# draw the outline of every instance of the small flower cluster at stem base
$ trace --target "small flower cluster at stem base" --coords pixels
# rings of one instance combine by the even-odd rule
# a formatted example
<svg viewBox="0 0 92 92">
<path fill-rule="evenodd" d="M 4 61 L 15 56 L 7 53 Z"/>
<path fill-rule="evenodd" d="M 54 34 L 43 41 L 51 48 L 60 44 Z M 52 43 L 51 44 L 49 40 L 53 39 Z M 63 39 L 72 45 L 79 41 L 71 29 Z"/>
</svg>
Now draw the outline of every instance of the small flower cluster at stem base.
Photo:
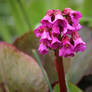
<svg viewBox="0 0 92 92">
<path fill-rule="evenodd" d="M 50 49 L 54 50 L 58 50 L 59 52 L 59 56 L 63 56 L 66 57 L 70 56 L 74 56 L 74 54 L 80 51 L 81 52 L 85 50 L 86 48 L 86 43 L 83 41 L 78 32 L 82 27 L 79 23 L 79 21 L 82 16 L 81 12 L 75 11 L 69 8 L 65 8 L 63 11 L 57 10 L 59 9 L 53 10 L 48 10 L 46 14 L 41 21 L 41 25 L 37 28 L 34 31 L 35 35 L 39 38 L 40 38 L 40 45 L 38 49 L 41 54 L 47 54 L 49 50 Z"/>
</svg>

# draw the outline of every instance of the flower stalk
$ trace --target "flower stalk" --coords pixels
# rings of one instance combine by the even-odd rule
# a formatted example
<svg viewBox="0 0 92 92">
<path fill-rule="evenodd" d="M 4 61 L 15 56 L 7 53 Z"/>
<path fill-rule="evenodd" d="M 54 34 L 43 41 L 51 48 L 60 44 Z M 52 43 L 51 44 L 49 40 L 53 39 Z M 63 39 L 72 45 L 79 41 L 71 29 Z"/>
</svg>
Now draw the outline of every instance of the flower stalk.
<svg viewBox="0 0 92 92">
<path fill-rule="evenodd" d="M 48 10 L 44 17 L 43 17 L 41 21 L 41 25 L 37 28 L 34 31 L 34 32 L 36 36 L 36 37 L 40 38 L 40 44 L 38 50 L 42 55 L 48 54 L 49 50 L 51 50 L 55 51 L 55 64 L 58 75 L 58 78 L 60 86 L 60 92 L 67 92 L 66 84 L 65 81 L 65 77 L 63 63 L 63 59 L 62 57 L 68 58 L 66 57 L 71 57 L 76 56 L 74 55 L 78 52 L 83 52 L 86 48 L 86 44 L 82 39 L 78 32 L 82 27 L 79 23 L 79 21 L 82 17 L 82 14 L 78 11 L 73 10 L 70 8 L 66 8 L 62 11 L 58 10 L 59 9 L 53 10 Z"/>
<path fill-rule="evenodd" d="M 65 76 L 63 64 L 63 58 L 57 55 L 59 54 L 56 52 L 55 53 L 55 65 L 58 76 L 59 85 L 60 87 L 60 92 L 67 92 L 67 89 L 65 80 Z"/>
</svg>

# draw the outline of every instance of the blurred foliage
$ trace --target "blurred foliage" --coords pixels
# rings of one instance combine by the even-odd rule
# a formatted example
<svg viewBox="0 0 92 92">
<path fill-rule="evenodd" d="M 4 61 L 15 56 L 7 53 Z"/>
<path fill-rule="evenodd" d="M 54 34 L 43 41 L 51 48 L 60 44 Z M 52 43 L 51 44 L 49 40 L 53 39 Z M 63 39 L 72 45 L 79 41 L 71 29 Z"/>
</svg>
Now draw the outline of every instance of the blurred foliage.
<svg viewBox="0 0 92 92">
<path fill-rule="evenodd" d="M 21 35 L 28 31 L 33 30 L 36 25 L 39 24 L 41 19 L 44 15 L 48 9 L 59 9 L 61 10 L 67 7 L 69 7 L 76 10 L 81 11 L 83 15 L 83 19 L 82 17 L 81 22 L 83 24 L 87 23 L 90 26 L 92 26 L 92 10 L 91 10 L 92 8 L 91 3 L 92 5 L 92 0 L 0 0 L 0 39 L 2 39 L 3 40 L 11 43 L 16 37 Z"/>
</svg>

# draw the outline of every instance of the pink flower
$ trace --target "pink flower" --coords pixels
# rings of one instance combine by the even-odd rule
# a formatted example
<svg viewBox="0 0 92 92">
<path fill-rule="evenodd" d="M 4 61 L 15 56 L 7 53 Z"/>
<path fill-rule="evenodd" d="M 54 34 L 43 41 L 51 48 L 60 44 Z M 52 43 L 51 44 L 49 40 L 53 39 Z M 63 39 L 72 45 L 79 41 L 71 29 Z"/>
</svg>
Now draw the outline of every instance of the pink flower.
<svg viewBox="0 0 92 92">
<path fill-rule="evenodd" d="M 52 29 L 55 29 L 53 30 L 55 31 L 52 30 L 52 33 L 60 34 L 64 35 L 65 33 L 66 35 L 67 29 L 67 21 L 65 20 L 57 20 L 53 25 Z M 58 33 L 56 33 L 56 32 L 57 32 Z"/>
<path fill-rule="evenodd" d="M 80 51 L 81 52 L 85 50 L 86 48 L 86 44 L 82 39 L 78 33 L 79 32 L 73 32 L 72 34 L 72 38 L 74 42 L 74 51 L 76 52 Z"/>
<path fill-rule="evenodd" d="M 70 10 L 70 14 L 71 18 L 76 19 L 78 19 L 82 18 L 82 14 L 78 11 L 76 11 L 72 10 L 71 12 Z"/>
<path fill-rule="evenodd" d="M 58 50 L 59 52 L 59 56 L 63 56 L 66 57 L 70 56 L 74 56 L 74 52 L 84 51 L 86 48 L 86 44 L 79 35 L 77 31 L 78 31 L 83 27 L 79 24 L 79 20 L 82 16 L 80 12 L 76 11 L 73 10 L 69 8 L 65 8 L 61 13 L 61 11 L 57 9 L 58 10 L 48 10 L 46 14 L 41 21 L 41 26 L 39 26 L 36 30 L 35 28 L 34 32 L 37 37 L 40 37 L 40 46 L 38 50 L 39 50 L 41 54 L 46 54 L 48 53 L 48 49 L 51 49 L 55 51 Z"/>
<path fill-rule="evenodd" d="M 58 40 L 58 38 L 53 36 L 52 38 L 51 47 L 52 49 L 56 49 L 60 47 L 61 47 L 61 41 Z"/>
<path fill-rule="evenodd" d="M 48 54 L 48 48 L 42 43 L 41 43 L 38 49 L 38 50 L 40 53 L 41 54 Z"/>
<path fill-rule="evenodd" d="M 79 20 L 82 16 L 82 14 L 80 12 L 76 11 L 71 11 L 69 16 L 70 16 L 73 23 L 73 24 L 71 25 L 76 26 L 79 24 Z"/>
<path fill-rule="evenodd" d="M 68 36 L 66 36 L 64 37 L 62 43 L 63 41 L 62 45 L 63 43 L 62 48 L 59 49 L 59 56 L 62 56 L 66 57 L 70 56 L 74 56 L 74 50 L 72 49 L 74 49 L 72 44 L 71 44 Z"/>
<path fill-rule="evenodd" d="M 64 14 L 69 24 L 68 25 L 68 29 L 71 30 L 80 30 L 82 26 L 79 24 L 79 20 L 82 16 L 82 14 L 80 12 L 76 11 L 73 10 L 69 8 L 65 8 L 63 11 Z"/>
<path fill-rule="evenodd" d="M 58 20 L 65 20 L 65 18 L 63 16 L 61 11 L 57 9 L 58 10 L 48 10 L 46 14 L 41 21 L 41 22 L 43 25 L 46 24 L 50 25 L 57 21 Z"/>
<path fill-rule="evenodd" d="M 46 14 L 41 21 L 42 25 L 43 24 L 47 23 L 45 24 L 49 23 L 47 24 L 52 24 L 55 19 L 54 10 L 48 10 Z"/>
<path fill-rule="evenodd" d="M 50 27 L 51 29 L 52 26 L 52 22 L 50 21 L 55 18 L 54 17 L 53 13 L 54 15 L 54 10 L 48 10 L 46 14 L 41 21 L 41 24 L 44 26 Z M 51 18 L 52 18 L 52 19 L 51 19 Z"/>
<path fill-rule="evenodd" d="M 34 32 L 36 36 L 37 37 L 41 37 L 41 36 L 43 32 L 43 26 L 39 26 L 38 28 L 34 30 Z"/>
<path fill-rule="evenodd" d="M 73 57 L 74 56 L 74 52 L 71 48 L 70 45 L 66 45 L 69 47 L 65 47 L 65 46 L 60 49 L 59 50 L 59 56 L 63 56 L 66 57 L 70 56 Z"/>
<path fill-rule="evenodd" d="M 43 43 L 47 44 L 48 47 L 52 39 L 51 38 L 48 31 L 44 30 L 44 31 L 41 37 L 40 42 L 45 42 Z"/>
<path fill-rule="evenodd" d="M 79 23 L 77 26 L 73 27 L 69 25 L 68 26 L 67 32 L 66 33 L 70 35 L 72 35 L 72 31 L 73 32 L 79 31 L 82 27 Z"/>
<path fill-rule="evenodd" d="M 53 25 L 52 30 L 52 34 L 55 35 L 59 35 L 60 33 L 60 29 L 58 25 Z"/>
<path fill-rule="evenodd" d="M 79 23 L 75 28 L 75 30 L 79 31 L 82 27 Z"/>
<path fill-rule="evenodd" d="M 64 14 L 67 15 L 73 10 L 70 8 L 65 8 L 63 11 Z"/>
<path fill-rule="evenodd" d="M 62 20 L 60 21 L 66 22 L 64 16 L 63 16 L 61 11 L 57 9 L 56 11 L 55 9 L 55 18 L 54 22 L 58 21 L 56 20 Z"/>
<path fill-rule="evenodd" d="M 57 9 L 58 10 L 48 10 L 46 14 L 42 20 L 41 21 L 41 22 L 43 26 L 48 26 L 46 27 L 52 28 L 53 32 L 52 30 L 52 33 L 57 35 L 61 33 L 60 32 L 61 30 L 62 34 L 65 34 L 67 31 L 67 24 L 68 22 L 67 21 L 62 14 L 62 12 L 61 11 Z"/>
<path fill-rule="evenodd" d="M 79 19 L 83 16 L 82 15 L 79 11 L 75 11 L 70 8 L 65 8 L 63 11 L 64 14 L 69 16 L 74 19 Z"/>
</svg>

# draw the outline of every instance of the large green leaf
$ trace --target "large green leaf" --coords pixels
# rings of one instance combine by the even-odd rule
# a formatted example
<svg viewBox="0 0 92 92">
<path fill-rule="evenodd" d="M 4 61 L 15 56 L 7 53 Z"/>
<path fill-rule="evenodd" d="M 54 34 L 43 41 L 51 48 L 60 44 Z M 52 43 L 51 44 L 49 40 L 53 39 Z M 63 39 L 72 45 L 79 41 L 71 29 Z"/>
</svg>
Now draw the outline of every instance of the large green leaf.
<svg viewBox="0 0 92 92">
<path fill-rule="evenodd" d="M 39 66 L 34 59 L 30 56 L 29 56 L 18 50 L 14 47 L 11 45 L 7 43 L 2 42 L 1 44 L 0 42 L 0 83 L 4 83 L 7 87 L 9 91 L 10 92 L 16 92 L 14 91 L 23 92 L 47 92 L 47 85 L 44 78 L 40 68 Z"/>
</svg>

